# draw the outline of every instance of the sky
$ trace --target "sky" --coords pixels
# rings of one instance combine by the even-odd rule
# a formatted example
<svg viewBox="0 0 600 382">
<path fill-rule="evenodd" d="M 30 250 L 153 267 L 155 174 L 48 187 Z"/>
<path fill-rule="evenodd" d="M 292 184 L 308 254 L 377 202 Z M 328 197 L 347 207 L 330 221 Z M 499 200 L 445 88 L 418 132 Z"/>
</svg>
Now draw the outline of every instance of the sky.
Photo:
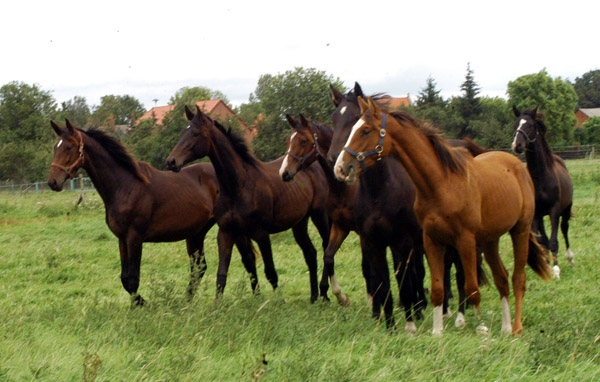
<svg viewBox="0 0 600 382">
<path fill-rule="evenodd" d="M 567 2 L 514 0 L 494 1 L 333 1 L 323 0 L 281 1 L 196 0 L 142 1 L 124 0 L 22 1 L 3 2 L 0 26 L 0 86 L 13 81 L 35 84 L 52 94 L 58 103 L 80 96 L 85 97 L 89 105 L 98 105 L 103 95 L 132 95 L 147 108 L 163 105 L 182 87 L 202 86 L 223 92 L 235 106 L 247 102 L 262 74 L 282 74 L 297 67 L 314 68 L 341 79 L 348 88 L 358 81 L 366 93 L 386 92 L 393 96 L 416 96 L 425 86 L 428 77 L 432 77 L 444 97 L 459 95 L 469 62 L 482 95 L 506 97 L 507 83 L 521 76 L 545 70 L 553 77 L 574 80 L 590 70 L 600 69 L 599 23 L 600 1 L 571 0 Z"/>
</svg>

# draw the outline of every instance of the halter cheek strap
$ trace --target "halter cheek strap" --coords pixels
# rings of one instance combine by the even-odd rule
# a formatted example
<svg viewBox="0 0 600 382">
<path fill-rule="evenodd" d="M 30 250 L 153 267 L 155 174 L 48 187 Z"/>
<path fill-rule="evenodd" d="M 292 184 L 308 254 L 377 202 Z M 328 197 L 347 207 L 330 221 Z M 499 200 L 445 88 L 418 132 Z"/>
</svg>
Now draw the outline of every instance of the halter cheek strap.
<svg viewBox="0 0 600 382">
<path fill-rule="evenodd" d="M 381 155 L 383 151 L 383 141 L 385 137 L 386 133 L 386 114 L 382 111 L 382 126 L 379 135 L 380 135 L 378 143 L 375 148 L 363 153 L 364 152 L 357 152 L 353 150 L 348 147 L 343 147 L 343 150 L 347 152 L 354 157 L 355 157 L 360 164 L 362 170 L 364 171 L 366 168 L 364 161 L 367 157 L 377 154 L 377 161 L 381 160 Z"/>
<path fill-rule="evenodd" d="M 319 148 L 318 139 L 317 134 L 315 133 L 313 134 L 314 140 L 313 146 L 312 148 L 305 156 L 301 157 L 289 151 L 288 150 L 285 154 L 290 156 L 293 158 L 297 161 L 298 161 L 301 166 L 304 166 L 305 162 L 315 153 L 318 155 L 323 156 Z"/>
<path fill-rule="evenodd" d="M 68 166 L 64 166 L 54 162 L 51 165 L 51 167 L 55 167 L 63 170 L 66 174 L 68 179 L 73 178 L 76 172 L 84 163 L 84 154 L 83 156 L 84 145 L 81 133 L 79 133 L 79 137 L 80 141 L 79 146 L 79 155 L 77 159 L 72 164 Z"/>
<path fill-rule="evenodd" d="M 537 138 L 537 128 L 535 131 L 535 135 L 533 139 L 530 139 L 530 138 L 525 131 L 523 131 L 521 127 L 519 127 L 516 132 L 516 134 L 522 133 L 526 140 L 527 145 L 529 143 L 535 142 Z"/>
</svg>

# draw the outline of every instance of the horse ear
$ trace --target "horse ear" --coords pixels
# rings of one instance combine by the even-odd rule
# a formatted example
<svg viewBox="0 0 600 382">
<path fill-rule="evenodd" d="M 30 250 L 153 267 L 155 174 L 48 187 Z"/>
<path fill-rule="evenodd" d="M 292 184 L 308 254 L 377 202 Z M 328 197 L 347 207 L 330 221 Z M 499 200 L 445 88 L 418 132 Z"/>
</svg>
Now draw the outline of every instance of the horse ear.
<svg viewBox="0 0 600 382">
<path fill-rule="evenodd" d="M 518 118 L 521 114 L 518 110 L 516 106 L 513 103 L 512 109 L 514 116 Z"/>
<path fill-rule="evenodd" d="M 68 119 L 65 118 L 66 126 L 67 129 L 69 134 L 74 134 L 75 130 L 75 128 Z"/>
<path fill-rule="evenodd" d="M 291 129 L 295 129 L 296 124 L 296 120 L 291 116 L 292 115 L 286 114 L 286 118 L 288 122 L 288 124 L 293 128 Z"/>
<path fill-rule="evenodd" d="M 194 116 L 193 112 L 189 109 L 187 105 L 184 106 L 184 107 L 186 118 L 190 121 L 192 120 Z"/>
<path fill-rule="evenodd" d="M 355 82 L 354 91 L 355 95 L 358 97 L 364 97 L 364 94 L 361 87 L 360 86 L 358 82 Z"/>
<path fill-rule="evenodd" d="M 50 121 L 50 123 L 57 136 L 61 137 L 60 136 L 62 135 L 62 128 L 58 125 L 52 121 Z"/>
<path fill-rule="evenodd" d="M 369 105 L 367 101 L 366 102 L 362 96 L 358 96 L 358 101 L 360 109 L 361 114 L 365 114 L 369 109 Z"/>
<path fill-rule="evenodd" d="M 308 121 L 304 116 L 305 115 L 301 114 L 299 116 L 300 118 L 300 122 L 302 126 L 307 127 L 309 126 L 309 122 Z"/>
<path fill-rule="evenodd" d="M 538 104 L 532 112 L 532 115 L 535 120 L 537 117 L 537 113 L 539 106 Z"/>
<path fill-rule="evenodd" d="M 330 85 L 331 97 L 333 102 L 336 107 L 344 100 L 344 95 L 336 88 L 331 84 Z"/>
<path fill-rule="evenodd" d="M 375 103 L 371 97 L 367 97 L 369 109 L 373 114 L 378 114 L 379 108 L 377 104 Z"/>
</svg>

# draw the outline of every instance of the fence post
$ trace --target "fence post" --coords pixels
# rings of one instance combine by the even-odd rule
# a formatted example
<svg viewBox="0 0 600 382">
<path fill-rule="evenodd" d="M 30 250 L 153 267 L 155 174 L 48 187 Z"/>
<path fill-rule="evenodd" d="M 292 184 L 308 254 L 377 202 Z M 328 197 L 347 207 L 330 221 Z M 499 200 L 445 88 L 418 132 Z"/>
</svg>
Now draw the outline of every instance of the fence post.
<svg viewBox="0 0 600 382">
<path fill-rule="evenodd" d="M 35 184 L 36 195 L 40 194 L 39 193 L 39 184 L 37 181 Z"/>
</svg>

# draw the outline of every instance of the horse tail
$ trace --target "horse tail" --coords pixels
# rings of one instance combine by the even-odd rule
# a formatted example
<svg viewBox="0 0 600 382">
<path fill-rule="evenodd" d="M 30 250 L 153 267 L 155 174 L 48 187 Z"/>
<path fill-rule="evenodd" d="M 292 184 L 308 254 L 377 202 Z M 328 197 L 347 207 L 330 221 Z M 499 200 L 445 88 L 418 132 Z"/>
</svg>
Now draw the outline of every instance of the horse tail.
<svg viewBox="0 0 600 382">
<path fill-rule="evenodd" d="M 481 287 L 482 286 L 490 285 L 489 280 L 485 271 L 482 265 L 483 261 L 483 257 L 481 252 L 478 247 L 477 252 L 477 275 L 478 283 Z"/>
<path fill-rule="evenodd" d="M 533 232 L 530 232 L 529 237 L 529 250 L 527 262 L 534 272 L 540 276 L 544 280 L 548 280 L 552 278 L 552 271 L 549 265 L 548 261 L 549 257 L 546 249 L 539 244 Z"/>
<path fill-rule="evenodd" d="M 252 240 L 249 240 L 251 249 L 254 254 L 256 259 L 262 258 L 261 252 L 257 250 Z"/>
</svg>

